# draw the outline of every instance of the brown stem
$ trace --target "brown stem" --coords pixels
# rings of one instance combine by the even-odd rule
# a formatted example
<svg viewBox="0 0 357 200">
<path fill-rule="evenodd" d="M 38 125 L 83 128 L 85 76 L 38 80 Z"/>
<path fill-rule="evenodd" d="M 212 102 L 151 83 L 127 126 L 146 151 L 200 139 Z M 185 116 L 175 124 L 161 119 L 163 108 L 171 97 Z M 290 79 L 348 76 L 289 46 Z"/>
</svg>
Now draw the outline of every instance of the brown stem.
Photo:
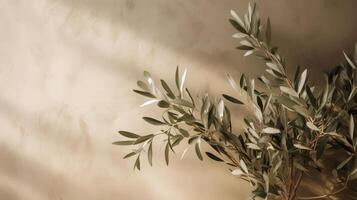
<svg viewBox="0 0 357 200">
<path fill-rule="evenodd" d="M 319 196 L 305 197 L 299 197 L 296 199 L 303 200 L 307 200 L 316 199 L 320 199 L 327 198 L 331 196 L 339 193 L 345 190 L 346 188 L 347 190 L 347 185 L 344 185 L 343 187 L 336 191 L 331 193 Z"/>
<path fill-rule="evenodd" d="M 290 176 L 289 187 L 287 197 L 288 197 L 287 199 L 289 200 L 290 198 L 294 183 L 293 174 L 293 158 L 290 158 L 289 161 L 289 178 Z"/>
<path fill-rule="evenodd" d="M 295 199 L 296 194 L 301 182 L 303 174 L 303 172 L 297 172 L 299 173 L 298 178 L 294 186 L 291 196 L 291 200 Z"/>
</svg>

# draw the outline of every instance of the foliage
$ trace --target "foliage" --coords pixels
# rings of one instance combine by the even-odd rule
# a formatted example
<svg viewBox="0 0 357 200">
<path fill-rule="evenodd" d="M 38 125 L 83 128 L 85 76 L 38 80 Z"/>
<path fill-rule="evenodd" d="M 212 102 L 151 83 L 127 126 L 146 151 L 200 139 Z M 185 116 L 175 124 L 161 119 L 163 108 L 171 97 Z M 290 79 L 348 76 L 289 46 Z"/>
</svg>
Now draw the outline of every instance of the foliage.
<svg viewBox="0 0 357 200">
<path fill-rule="evenodd" d="M 324 167 L 321 162 L 325 155 L 339 153 L 339 157 L 345 159 L 335 166 L 332 173 L 336 180 L 336 184 L 333 192 L 311 199 L 326 198 L 348 189 L 348 183 L 357 178 L 357 140 L 355 132 L 354 122 L 357 111 L 357 73 L 356 69 L 357 55 L 353 59 L 343 52 L 346 61 L 325 74 L 325 86 L 321 92 L 309 82 L 307 69 L 301 70 L 298 66 L 293 79 L 289 78 L 286 65 L 283 58 L 279 55 L 277 47 L 271 45 L 271 26 L 268 18 L 264 25 L 260 18 L 255 4 L 248 7 L 248 12 L 242 19 L 232 10 L 232 17 L 229 21 L 237 31 L 232 37 L 239 39 L 241 45 L 236 48 L 245 52 L 244 57 L 253 55 L 263 60 L 266 66 L 265 75 L 254 79 L 242 74 L 238 84 L 233 77 L 228 76 L 229 83 L 238 92 L 234 97 L 223 93 L 223 99 L 216 100 L 207 94 L 199 98 L 194 98 L 184 85 L 186 74 L 186 70 L 181 74 L 178 67 L 175 74 L 176 89 L 171 88 L 164 80 L 160 80 L 162 87 L 156 86 L 154 80 L 148 72 L 144 72 L 145 81 L 138 81 L 137 85 L 142 89 L 133 91 L 151 99 L 142 105 L 154 104 L 163 109 L 162 118 L 158 119 L 147 117 L 142 118 L 148 123 L 163 128 L 157 133 L 143 136 L 124 131 L 118 132 L 129 140 L 114 142 L 114 144 L 135 146 L 135 149 L 123 158 L 136 157 L 134 168 L 140 169 L 140 158 L 145 152 L 152 166 L 153 150 L 153 140 L 160 135 L 164 135 L 165 154 L 165 162 L 169 164 L 170 153 L 183 141 L 187 141 L 189 147 L 193 145 L 198 158 L 202 161 L 201 144 L 203 141 L 212 147 L 213 152 L 204 152 L 208 157 L 216 161 L 226 163 L 231 170 L 232 174 L 249 182 L 253 188 L 251 198 L 276 199 L 310 199 L 301 197 L 296 197 L 296 192 L 304 175 L 308 175 L 315 171 L 319 171 Z M 244 118 L 245 126 L 242 133 L 233 133 L 231 115 L 226 102 L 230 102 L 232 106 L 245 104 L 253 108 L 253 114 Z M 263 90 L 257 90 L 256 83 L 262 85 Z M 249 97 L 244 101 L 238 99 L 243 96 Z"/>
</svg>

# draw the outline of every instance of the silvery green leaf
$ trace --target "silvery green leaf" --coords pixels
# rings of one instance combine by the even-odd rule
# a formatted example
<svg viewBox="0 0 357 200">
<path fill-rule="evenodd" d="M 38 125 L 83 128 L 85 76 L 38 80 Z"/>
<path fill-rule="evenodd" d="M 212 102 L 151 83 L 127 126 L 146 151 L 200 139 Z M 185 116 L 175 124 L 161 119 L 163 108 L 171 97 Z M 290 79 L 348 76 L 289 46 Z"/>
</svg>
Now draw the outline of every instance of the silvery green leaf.
<svg viewBox="0 0 357 200">
<path fill-rule="evenodd" d="M 234 28 L 243 33 L 247 33 L 245 26 L 246 25 L 240 25 L 240 23 L 233 19 L 229 19 L 229 21 Z"/>
<path fill-rule="evenodd" d="M 149 100 L 140 105 L 140 107 L 142 107 L 155 103 L 160 101 L 157 99 L 152 99 L 154 100 Z"/>
<path fill-rule="evenodd" d="M 283 86 L 281 86 L 279 87 L 282 92 L 290 95 L 296 97 L 298 97 L 298 95 L 296 91 L 291 88 Z"/>
<path fill-rule="evenodd" d="M 265 186 L 264 189 L 265 187 L 265 192 L 268 193 L 269 191 L 269 177 L 267 173 L 265 171 L 263 174 L 264 184 L 265 182 Z"/>
<path fill-rule="evenodd" d="M 306 81 L 307 75 L 307 69 L 305 69 L 301 74 L 298 86 L 298 94 L 300 94 Z"/>
<path fill-rule="evenodd" d="M 169 141 L 166 145 L 164 155 L 165 155 L 165 159 L 166 165 L 169 165 L 169 151 L 170 147 L 169 146 Z"/>
<path fill-rule="evenodd" d="M 170 104 L 166 101 L 163 100 L 159 101 L 157 105 L 161 108 L 169 108 L 170 106 Z"/>
<path fill-rule="evenodd" d="M 299 144 L 294 144 L 294 148 L 295 147 L 299 149 L 306 150 L 312 150 L 312 149 L 303 145 Z"/>
<path fill-rule="evenodd" d="M 268 17 L 267 21 L 266 34 L 266 42 L 268 46 L 270 46 L 271 36 L 271 25 L 269 17 Z"/>
<path fill-rule="evenodd" d="M 221 121 L 222 121 L 224 114 L 224 102 L 221 100 L 220 100 L 217 106 L 217 114 L 220 120 Z"/>
<path fill-rule="evenodd" d="M 181 128 L 178 129 L 181 134 L 185 137 L 189 137 L 190 136 L 188 131 L 185 130 Z"/>
<path fill-rule="evenodd" d="M 149 134 L 149 135 L 142 136 L 136 139 L 134 143 L 135 144 L 139 144 L 145 142 L 154 137 L 154 135 L 153 134 Z"/>
<path fill-rule="evenodd" d="M 356 69 L 356 66 L 352 61 L 346 54 L 347 53 L 343 52 L 345 58 L 349 64 L 353 69 Z"/>
<path fill-rule="evenodd" d="M 306 92 L 313 107 L 316 109 L 318 108 L 317 101 L 312 92 L 310 88 L 310 87 L 307 86 L 306 88 Z"/>
<path fill-rule="evenodd" d="M 244 54 L 245 57 L 250 55 L 254 53 L 256 51 L 254 50 L 250 50 L 245 53 Z"/>
<path fill-rule="evenodd" d="M 222 96 L 229 101 L 236 104 L 242 104 L 244 103 L 239 100 L 231 96 L 224 94 Z"/>
<path fill-rule="evenodd" d="M 149 123 L 153 125 L 166 125 L 166 123 L 160 121 L 150 117 L 143 117 L 144 120 Z"/>
<path fill-rule="evenodd" d="M 236 33 L 231 36 L 234 38 L 241 39 L 246 37 L 249 36 L 243 33 Z"/>
<path fill-rule="evenodd" d="M 274 63 L 270 62 L 267 62 L 266 64 L 269 68 L 278 72 L 282 74 L 283 74 L 282 70 Z"/>
<path fill-rule="evenodd" d="M 134 166 L 134 170 L 135 168 L 139 170 L 140 170 L 140 156 L 138 156 L 136 160 Z"/>
<path fill-rule="evenodd" d="M 317 127 L 311 122 L 306 122 L 307 127 L 308 127 L 312 130 L 316 131 L 320 131 L 321 130 Z"/>
<path fill-rule="evenodd" d="M 350 116 L 349 131 L 350 137 L 353 142 L 354 134 L 354 119 L 352 113 Z"/>
<path fill-rule="evenodd" d="M 263 129 L 262 128 L 262 133 L 271 134 L 276 134 L 281 132 L 279 129 L 271 127 L 267 127 Z"/>
<path fill-rule="evenodd" d="M 253 143 L 246 143 L 247 147 L 251 149 L 260 150 L 260 147 L 257 145 Z"/>
<path fill-rule="evenodd" d="M 205 152 L 207 156 L 213 160 L 220 162 L 223 162 L 223 160 L 215 155 L 209 152 Z"/>
<path fill-rule="evenodd" d="M 127 154 L 122 158 L 125 159 L 131 157 L 137 154 L 136 152 L 132 152 Z"/>
<path fill-rule="evenodd" d="M 185 69 L 180 80 L 180 91 L 182 95 L 184 83 L 186 78 L 187 73 L 187 69 L 185 67 Z"/>
<path fill-rule="evenodd" d="M 244 24 L 240 17 L 238 15 L 235 11 L 231 10 L 230 12 L 234 20 L 239 23 L 239 24 L 244 30 Z"/>
<path fill-rule="evenodd" d="M 245 40 L 241 40 L 240 43 L 242 45 L 250 47 L 254 47 L 253 46 L 249 41 Z"/>
<path fill-rule="evenodd" d="M 131 138 L 137 138 L 141 136 L 139 135 L 137 135 L 137 134 L 126 131 L 119 131 L 119 135 L 120 134 L 126 137 Z"/>
<path fill-rule="evenodd" d="M 239 87 L 238 86 L 233 78 L 234 77 L 232 77 L 228 74 L 227 73 L 227 78 L 229 82 L 229 83 L 232 87 L 234 90 L 239 91 Z"/>
<path fill-rule="evenodd" d="M 177 66 L 175 74 L 175 81 L 177 89 L 180 91 L 180 78 L 179 71 L 179 67 Z"/>
<path fill-rule="evenodd" d="M 250 22 L 247 14 L 244 14 L 244 21 L 245 27 L 246 27 L 249 32 L 250 30 Z"/>
<path fill-rule="evenodd" d="M 152 98 L 156 98 L 157 97 L 152 94 L 148 92 L 137 90 L 134 89 L 133 91 L 136 93 L 137 93 L 144 96 Z"/>
<path fill-rule="evenodd" d="M 248 170 L 247 166 L 243 160 L 241 158 L 240 162 L 240 166 L 244 172 L 248 174 Z"/>
<path fill-rule="evenodd" d="M 234 169 L 231 173 L 232 173 L 232 175 L 240 177 L 240 176 L 244 175 L 244 173 L 241 169 L 237 168 L 238 169 Z"/>
<path fill-rule="evenodd" d="M 151 142 L 148 149 L 148 160 L 150 165 L 152 166 L 152 161 L 153 153 L 152 146 L 152 142 Z"/>
<path fill-rule="evenodd" d="M 357 91 L 357 87 L 355 86 L 353 86 L 353 88 L 350 94 L 351 95 L 349 95 L 347 100 L 350 101 L 355 95 Z"/>
<path fill-rule="evenodd" d="M 115 141 L 117 142 L 113 142 L 112 144 L 117 145 L 133 145 L 135 141 Z"/>
<path fill-rule="evenodd" d="M 167 96 L 171 98 L 172 99 L 176 98 L 175 97 L 174 93 L 172 91 L 168 85 L 164 80 L 161 80 L 161 84 L 164 89 L 167 93 Z"/>
<path fill-rule="evenodd" d="M 142 89 L 145 91 L 149 91 L 150 90 L 148 86 L 147 87 L 147 83 L 146 85 L 143 81 L 137 81 L 137 85 Z"/>
<path fill-rule="evenodd" d="M 254 114 L 256 118 L 257 118 L 259 122 L 262 122 L 263 120 L 263 115 L 261 111 L 258 106 L 254 103 L 252 103 L 253 109 Z"/>
<path fill-rule="evenodd" d="M 321 102 L 320 106 L 319 110 L 320 109 L 324 106 L 325 106 L 325 105 L 327 101 L 329 91 L 329 87 L 328 78 L 326 77 L 325 76 L 326 80 L 326 84 L 325 88 Z"/>
<path fill-rule="evenodd" d="M 203 159 L 200 149 L 200 144 L 198 141 L 195 145 L 195 151 L 198 158 L 202 161 Z"/>
<path fill-rule="evenodd" d="M 272 96 L 272 94 L 270 94 L 268 98 L 265 102 L 265 103 L 263 107 L 263 112 L 264 114 L 266 110 L 270 103 Z"/>
<path fill-rule="evenodd" d="M 194 106 L 192 103 L 186 100 L 182 99 L 174 99 L 176 100 L 172 101 L 173 103 L 186 107 L 193 108 Z"/>
</svg>

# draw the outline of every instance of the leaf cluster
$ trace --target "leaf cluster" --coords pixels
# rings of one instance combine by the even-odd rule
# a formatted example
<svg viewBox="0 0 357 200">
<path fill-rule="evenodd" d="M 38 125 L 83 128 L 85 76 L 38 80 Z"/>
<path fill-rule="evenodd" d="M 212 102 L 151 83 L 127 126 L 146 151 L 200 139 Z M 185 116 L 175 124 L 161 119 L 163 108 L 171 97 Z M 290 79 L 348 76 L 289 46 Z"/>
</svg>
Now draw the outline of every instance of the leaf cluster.
<svg viewBox="0 0 357 200">
<path fill-rule="evenodd" d="M 296 199 L 296 192 L 304 175 L 310 175 L 315 171 L 320 172 L 324 167 L 321 162 L 327 154 L 339 154 L 342 161 L 337 160 L 332 173 L 336 181 L 336 191 L 342 191 L 348 188 L 348 183 L 357 178 L 357 140 L 354 123 L 357 111 L 357 73 L 356 69 L 357 55 L 352 57 L 343 52 L 346 60 L 328 72 L 324 73 L 325 83 L 323 88 L 319 89 L 310 82 L 307 69 L 296 68 L 293 78 L 289 77 L 285 61 L 278 53 L 278 48 L 271 44 L 271 26 L 269 18 L 262 24 L 256 5 L 248 5 L 248 12 L 242 17 L 231 10 L 232 17 L 229 21 L 238 32 L 232 36 L 240 41 L 237 49 L 244 51 L 244 56 L 254 56 L 263 61 L 265 65 L 265 74 L 255 79 L 242 74 L 239 81 L 228 75 L 229 84 L 237 91 L 235 95 L 223 94 L 221 99 L 213 98 L 207 94 L 201 97 L 193 97 L 184 84 L 186 76 L 186 70 L 181 74 L 178 67 L 175 74 L 175 87 L 171 87 L 164 80 L 160 80 L 160 86 L 156 86 L 155 81 L 148 72 L 144 72 L 145 80 L 136 82 L 140 89 L 133 91 L 150 99 L 142 105 L 156 104 L 162 111 L 162 119 L 155 119 L 151 117 L 142 117 L 147 123 L 161 127 L 159 132 L 142 136 L 125 131 L 118 132 L 128 140 L 114 142 L 114 144 L 135 146 L 135 149 L 123 158 L 136 157 L 134 168 L 140 169 L 140 156 L 145 152 L 151 165 L 153 156 L 153 142 L 159 135 L 164 136 L 163 142 L 165 146 L 164 156 L 167 164 L 169 164 L 170 153 L 175 153 L 175 147 L 185 140 L 188 146 L 183 153 L 182 158 L 191 146 L 199 159 L 203 160 L 201 144 L 205 143 L 211 147 L 211 152 L 204 152 L 210 159 L 227 164 L 234 176 L 238 176 L 252 185 L 253 189 L 251 198 L 276 199 Z M 240 133 L 233 132 L 230 110 L 228 107 L 239 106 L 243 104 L 253 108 L 253 113 L 244 118 L 245 125 Z M 241 96 L 248 96 L 247 101 L 240 100 Z M 322 197 L 327 197 L 337 194 L 333 192 Z M 262 90 L 256 89 L 258 84 L 262 86 Z"/>
</svg>

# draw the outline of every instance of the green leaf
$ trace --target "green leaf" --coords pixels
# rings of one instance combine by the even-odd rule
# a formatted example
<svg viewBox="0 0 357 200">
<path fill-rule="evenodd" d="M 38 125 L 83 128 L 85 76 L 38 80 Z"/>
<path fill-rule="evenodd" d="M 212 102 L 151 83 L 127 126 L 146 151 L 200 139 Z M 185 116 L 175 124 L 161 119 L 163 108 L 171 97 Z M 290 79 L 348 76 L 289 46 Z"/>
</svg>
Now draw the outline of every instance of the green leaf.
<svg viewBox="0 0 357 200">
<path fill-rule="evenodd" d="M 190 136 L 188 131 L 187 131 L 183 129 L 180 128 L 178 129 L 181 134 L 185 137 L 189 137 Z"/>
<path fill-rule="evenodd" d="M 142 89 L 145 91 L 149 91 L 150 90 L 146 83 L 145 83 L 142 81 L 137 81 L 137 85 Z"/>
<path fill-rule="evenodd" d="M 356 66 L 352 61 L 346 54 L 344 51 L 343 54 L 345 58 L 349 64 L 353 69 L 356 69 Z"/>
<path fill-rule="evenodd" d="M 247 147 L 251 149 L 258 150 L 262 149 L 256 144 L 252 143 L 246 143 Z"/>
<path fill-rule="evenodd" d="M 138 156 L 134 165 L 134 170 L 136 167 L 139 171 L 140 169 L 140 156 Z"/>
<path fill-rule="evenodd" d="M 250 46 L 244 45 L 240 45 L 242 46 L 238 46 L 237 49 L 242 50 L 252 50 L 255 48 Z"/>
<path fill-rule="evenodd" d="M 262 133 L 271 134 L 276 134 L 281 132 L 279 129 L 271 127 L 267 127 L 263 129 L 262 132 Z"/>
<path fill-rule="evenodd" d="M 220 162 L 222 162 L 224 161 L 220 158 L 209 152 L 205 152 L 207 156 L 213 160 Z"/>
<path fill-rule="evenodd" d="M 311 130 L 316 131 L 320 131 L 320 129 L 315 125 L 311 122 L 306 122 L 307 128 L 308 126 Z"/>
<path fill-rule="evenodd" d="M 303 88 L 303 87 L 305 84 L 307 76 L 307 70 L 305 69 L 302 73 L 300 77 L 299 83 L 298 86 L 298 94 L 300 94 Z"/>
<path fill-rule="evenodd" d="M 137 139 L 134 143 L 135 144 L 139 144 L 148 140 L 154 137 L 154 135 L 153 134 L 149 134 L 149 135 L 142 136 Z"/>
<path fill-rule="evenodd" d="M 165 161 L 168 166 L 169 164 L 169 152 L 170 146 L 169 148 L 169 143 L 167 143 L 165 149 Z"/>
<path fill-rule="evenodd" d="M 186 100 L 182 99 L 177 99 L 173 101 L 174 103 L 179 105 L 182 106 L 192 108 L 195 106 L 190 102 Z"/>
<path fill-rule="evenodd" d="M 169 108 L 170 106 L 170 104 L 166 101 L 163 100 L 159 101 L 157 105 L 161 108 Z"/>
<path fill-rule="evenodd" d="M 179 67 L 177 66 L 175 74 L 175 81 L 177 89 L 180 91 L 180 80 L 179 71 Z"/>
<path fill-rule="evenodd" d="M 232 10 L 230 11 L 231 15 L 236 22 L 238 22 L 241 27 L 244 27 L 244 22 L 242 20 L 235 11 Z"/>
<path fill-rule="evenodd" d="M 200 150 L 200 146 L 198 141 L 195 146 L 195 151 L 197 155 L 197 156 L 202 162 L 203 158 Z"/>
<path fill-rule="evenodd" d="M 152 166 L 152 161 L 153 153 L 152 146 L 152 142 L 151 142 L 148 149 L 148 160 L 150 165 Z"/>
<path fill-rule="evenodd" d="M 133 145 L 135 141 L 115 141 L 117 142 L 113 142 L 112 144 L 117 145 Z"/>
<path fill-rule="evenodd" d="M 240 177 L 240 176 L 244 175 L 244 173 L 241 169 L 237 168 L 238 169 L 234 169 L 231 173 L 232 173 L 232 175 Z"/>
<path fill-rule="evenodd" d="M 165 123 L 150 117 L 143 117 L 144 120 L 149 123 L 153 125 L 167 125 Z"/>
<path fill-rule="evenodd" d="M 271 25 L 269 17 L 267 20 L 266 35 L 266 42 L 268 46 L 270 46 L 271 38 Z"/>
<path fill-rule="evenodd" d="M 136 152 L 133 152 L 129 153 L 122 158 L 125 159 L 133 156 L 137 154 Z"/>
<path fill-rule="evenodd" d="M 168 85 L 164 80 L 160 80 L 162 86 L 167 93 L 167 96 L 172 99 L 175 99 L 175 95 L 174 94 Z"/>
<path fill-rule="evenodd" d="M 306 88 L 306 92 L 313 107 L 316 109 L 318 108 L 317 101 L 312 92 L 310 88 L 310 87 L 307 86 Z"/>
<path fill-rule="evenodd" d="M 143 96 L 149 97 L 152 98 L 156 98 L 154 95 L 148 92 L 137 90 L 134 89 L 133 91 Z"/>
<path fill-rule="evenodd" d="M 351 140 L 353 141 L 354 135 L 354 119 L 352 114 L 351 113 L 350 117 L 349 132 Z"/>
<path fill-rule="evenodd" d="M 231 96 L 224 94 L 222 96 L 229 101 L 233 103 L 239 104 L 243 104 L 244 103 L 239 100 Z"/>
<path fill-rule="evenodd" d="M 275 63 L 267 62 L 266 65 L 271 69 L 281 74 L 283 74 L 283 72 Z"/>
<path fill-rule="evenodd" d="M 237 29 L 238 31 L 242 33 L 247 34 L 247 30 L 246 32 L 245 28 L 242 27 L 239 23 L 232 19 L 229 19 L 229 21 L 233 27 Z"/>
<path fill-rule="evenodd" d="M 120 134 L 126 137 L 131 138 L 137 138 L 141 136 L 130 132 L 124 131 L 119 131 L 119 135 Z"/>
<path fill-rule="evenodd" d="M 295 147 L 299 149 L 306 150 L 312 150 L 312 149 L 303 145 L 299 144 L 294 144 L 294 148 Z"/>
<path fill-rule="evenodd" d="M 184 83 L 186 78 L 187 73 L 187 69 L 185 69 L 181 77 L 180 82 L 180 88 L 179 88 L 182 95 Z"/>
<path fill-rule="evenodd" d="M 248 174 L 248 170 L 247 166 L 243 160 L 241 158 L 240 162 L 240 166 L 244 172 Z"/>
<path fill-rule="evenodd" d="M 295 97 L 298 97 L 298 95 L 296 91 L 291 88 L 283 86 L 280 86 L 280 90 L 284 93 L 288 94 Z"/>
</svg>

